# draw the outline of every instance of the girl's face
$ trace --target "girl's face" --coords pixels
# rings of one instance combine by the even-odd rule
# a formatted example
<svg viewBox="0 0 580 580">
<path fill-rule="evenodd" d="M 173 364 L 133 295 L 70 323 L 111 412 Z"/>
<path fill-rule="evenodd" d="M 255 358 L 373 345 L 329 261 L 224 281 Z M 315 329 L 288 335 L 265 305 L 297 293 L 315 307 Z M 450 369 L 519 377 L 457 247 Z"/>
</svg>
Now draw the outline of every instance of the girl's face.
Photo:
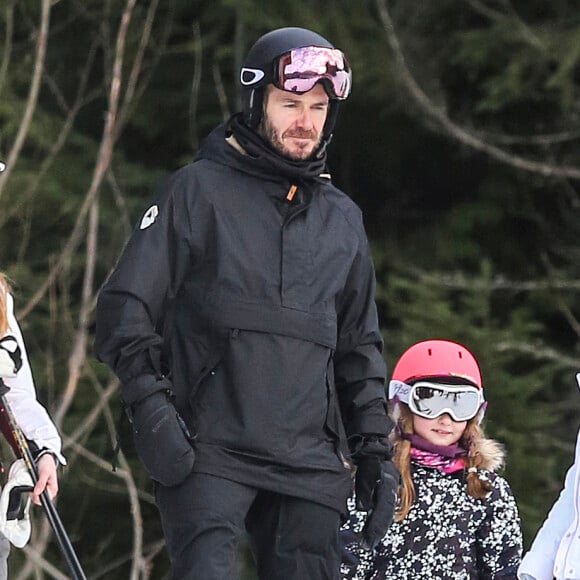
<svg viewBox="0 0 580 580">
<path fill-rule="evenodd" d="M 424 418 L 417 415 L 413 414 L 413 422 L 414 432 L 430 443 L 442 446 L 452 445 L 458 442 L 465 430 L 468 421 L 461 421 L 459 422 L 452 420 L 449 414 L 445 413 L 433 419 Z"/>
</svg>

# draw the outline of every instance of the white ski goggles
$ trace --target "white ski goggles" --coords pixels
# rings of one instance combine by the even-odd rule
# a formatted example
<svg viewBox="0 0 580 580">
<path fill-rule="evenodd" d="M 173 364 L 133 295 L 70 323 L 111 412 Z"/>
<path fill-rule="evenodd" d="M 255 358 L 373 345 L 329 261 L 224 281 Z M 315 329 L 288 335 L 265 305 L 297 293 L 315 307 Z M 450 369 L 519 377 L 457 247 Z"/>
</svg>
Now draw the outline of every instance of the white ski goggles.
<svg viewBox="0 0 580 580">
<path fill-rule="evenodd" d="M 340 100 L 346 99 L 350 93 L 352 81 L 351 69 L 344 55 L 341 50 L 312 46 L 308 46 L 289 51 L 278 57 L 277 71 L 274 76 L 273 83 L 279 89 L 300 94 L 310 91 L 318 81 L 322 81 L 333 98 Z"/>
<path fill-rule="evenodd" d="M 448 413 L 454 421 L 466 421 L 475 417 L 480 411 L 485 402 L 482 390 L 472 385 L 450 385 L 421 381 L 411 385 L 400 381 L 392 380 L 389 385 L 389 399 L 396 399 L 407 404 L 412 413 L 428 419 L 435 418 L 443 414 Z"/>
</svg>

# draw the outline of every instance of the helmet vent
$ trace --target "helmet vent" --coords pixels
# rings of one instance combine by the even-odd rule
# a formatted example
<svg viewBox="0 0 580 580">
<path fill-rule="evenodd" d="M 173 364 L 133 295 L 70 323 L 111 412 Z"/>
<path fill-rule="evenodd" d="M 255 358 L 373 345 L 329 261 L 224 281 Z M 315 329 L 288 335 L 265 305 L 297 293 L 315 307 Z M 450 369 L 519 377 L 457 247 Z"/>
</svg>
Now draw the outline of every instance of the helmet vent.
<svg viewBox="0 0 580 580">
<path fill-rule="evenodd" d="M 460 350 L 458 353 L 460 360 L 462 358 L 462 354 Z"/>
</svg>

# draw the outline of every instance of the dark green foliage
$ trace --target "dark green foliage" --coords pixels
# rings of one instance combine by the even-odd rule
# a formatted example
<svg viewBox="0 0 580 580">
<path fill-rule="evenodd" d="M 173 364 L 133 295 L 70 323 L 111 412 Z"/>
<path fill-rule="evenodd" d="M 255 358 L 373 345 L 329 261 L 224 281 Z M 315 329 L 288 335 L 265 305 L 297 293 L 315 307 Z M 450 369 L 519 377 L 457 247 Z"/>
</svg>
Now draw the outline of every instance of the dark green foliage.
<svg viewBox="0 0 580 580">
<path fill-rule="evenodd" d="M 172 0 L 159 2 L 146 45 L 140 53 L 150 2 L 135 3 L 123 53 L 120 111 L 124 116 L 115 136 L 111 158 L 96 193 L 97 249 L 91 251 L 87 214 L 78 219 L 94 178 L 109 101 L 116 38 L 126 1 L 63 0 L 52 3 L 46 58 L 36 106 L 18 158 L 4 186 L 0 176 L 0 268 L 11 276 L 26 338 L 41 401 L 57 415 L 70 380 L 75 392 L 61 424 L 70 465 L 63 473 L 58 507 L 90 578 L 129 579 L 135 532 L 128 485 L 109 469 L 119 408 L 116 393 L 100 408 L 112 376 L 91 356 L 93 298 L 163 176 L 194 158 L 200 142 L 214 126 L 238 108 L 237 69 L 245 52 L 259 35 L 278 26 L 305 26 L 319 31 L 347 53 L 354 72 L 353 95 L 342 106 L 329 158 L 334 181 L 362 207 L 376 260 L 379 307 L 389 369 L 409 343 L 428 337 L 445 337 L 464 342 L 481 361 L 487 399 L 486 432 L 504 443 L 508 454 L 506 474 L 515 492 L 528 545 L 559 491 L 566 470 L 572 460 L 580 406 L 574 375 L 580 368 L 580 260 L 579 179 L 561 175 L 562 165 L 578 169 L 580 53 L 580 7 L 577 2 L 440 0 L 434 2 L 319 0 Z M 6 161 L 21 128 L 30 90 L 40 18 L 40 2 L 6 0 L 0 9 L 0 157 Z M 548 171 L 530 171 L 508 159 L 501 161 L 450 135 L 449 127 L 429 116 L 407 86 L 391 51 L 378 9 L 387 5 L 410 73 L 426 96 L 452 122 L 492 148 L 546 165 Z M 142 513 L 143 553 L 152 560 L 134 578 L 166 579 L 168 566 L 151 488 L 129 445 L 125 450 Z M 87 273 L 89 286 L 86 359 L 71 380 L 71 353 L 79 341 L 78 330 Z M 126 110 L 123 106 L 136 57 L 143 65 Z M 239 560 L 244 580 L 256 577 L 245 544 Z M 14 550 L 11 559 L 12 578 L 25 566 L 23 552 Z M 51 542 L 43 557 L 62 569 L 62 561 Z M 28 312 L 28 302 L 46 283 L 46 290 Z M 34 526 L 40 533 L 43 519 L 37 509 Z"/>
<path fill-rule="evenodd" d="M 523 300 L 516 306 L 510 292 L 493 293 L 490 269 L 484 263 L 479 277 L 466 280 L 467 286 L 460 291 L 441 283 L 440 276 L 390 268 L 384 270 L 379 259 L 380 289 L 379 302 L 385 327 L 387 359 L 390 370 L 406 346 L 425 338 L 447 338 L 467 345 L 481 364 L 486 399 L 488 403 L 484 425 L 489 436 L 496 438 L 505 445 L 508 458 L 505 473 L 512 486 L 521 510 L 525 535 L 530 539 L 552 503 L 563 477 L 563 466 L 571 464 L 580 402 L 574 380 L 574 369 L 552 358 L 543 339 L 548 330 L 536 317 L 532 317 L 529 305 Z"/>
</svg>

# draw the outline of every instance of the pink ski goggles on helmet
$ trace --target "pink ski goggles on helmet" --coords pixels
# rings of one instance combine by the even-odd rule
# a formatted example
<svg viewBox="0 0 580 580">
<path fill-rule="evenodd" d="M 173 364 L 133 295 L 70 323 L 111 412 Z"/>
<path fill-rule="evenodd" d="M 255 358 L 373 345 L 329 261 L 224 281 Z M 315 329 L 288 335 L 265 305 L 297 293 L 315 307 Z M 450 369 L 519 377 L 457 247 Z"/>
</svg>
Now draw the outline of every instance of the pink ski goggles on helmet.
<svg viewBox="0 0 580 580">
<path fill-rule="evenodd" d="M 274 76 L 273 83 L 279 89 L 300 94 L 310 91 L 317 83 L 322 81 L 331 98 L 342 100 L 346 99 L 350 93 L 352 78 L 351 69 L 344 55 L 341 50 L 312 46 L 295 49 L 281 55 L 277 61 L 277 70 Z"/>
<path fill-rule="evenodd" d="M 408 405 L 411 412 L 424 418 L 432 419 L 446 413 L 450 415 L 454 421 L 467 421 L 477 416 L 485 402 L 482 390 L 472 385 L 451 385 L 420 381 L 412 385 L 400 381 L 392 380 L 389 385 L 389 399 L 396 399 Z"/>
</svg>

